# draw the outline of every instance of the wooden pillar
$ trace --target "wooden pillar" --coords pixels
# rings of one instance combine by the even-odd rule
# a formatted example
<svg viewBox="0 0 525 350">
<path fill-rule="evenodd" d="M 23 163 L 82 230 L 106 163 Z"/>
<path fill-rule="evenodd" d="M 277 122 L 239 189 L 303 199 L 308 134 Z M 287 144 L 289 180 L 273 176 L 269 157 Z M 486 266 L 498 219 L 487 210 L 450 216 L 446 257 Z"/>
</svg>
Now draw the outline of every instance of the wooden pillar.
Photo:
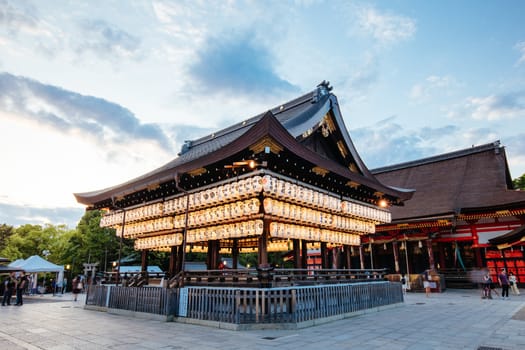
<svg viewBox="0 0 525 350">
<path fill-rule="evenodd" d="M 373 269 L 375 268 L 374 259 L 374 253 L 373 251 L 374 245 L 373 243 L 369 243 L 370 257 L 370 263 L 371 269 Z"/>
<path fill-rule="evenodd" d="M 321 262 L 321 269 L 325 269 L 328 268 L 327 259 L 327 248 L 326 250 L 327 245 L 326 242 L 321 242 L 320 246 Z"/>
<path fill-rule="evenodd" d="M 148 264 L 148 254 L 149 250 L 146 249 L 141 251 L 141 272 L 147 272 Z"/>
<path fill-rule="evenodd" d="M 482 258 L 481 248 L 474 248 L 473 250 L 475 255 L 476 265 L 476 267 L 481 268 L 483 267 Z"/>
<path fill-rule="evenodd" d="M 219 249 L 220 251 L 220 241 L 218 240 L 217 240 L 210 241 L 210 242 L 213 248 L 212 250 L 211 261 L 211 269 L 218 269 L 220 262 Z"/>
<path fill-rule="evenodd" d="M 169 263 L 168 272 L 169 278 L 173 277 L 176 273 L 176 263 L 177 253 L 176 255 L 177 250 L 177 246 L 171 246 L 170 250 Z"/>
<path fill-rule="evenodd" d="M 307 260 L 308 256 L 307 241 L 305 240 L 301 240 L 301 263 L 302 269 L 307 269 L 308 267 Z"/>
<path fill-rule="evenodd" d="M 238 246 L 238 240 L 239 239 L 235 238 L 232 243 L 232 269 L 238 269 L 238 255 L 239 251 Z"/>
<path fill-rule="evenodd" d="M 299 268 L 303 268 L 301 258 L 301 253 L 300 240 L 298 239 L 293 239 L 292 242 L 293 247 L 294 264 L 294 268 L 301 269 Z"/>
<path fill-rule="evenodd" d="M 268 233 L 269 231 L 265 229 L 259 238 L 258 243 L 258 260 L 259 266 L 266 267 L 268 266 L 268 253 L 267 249 L 268 237 Z M 265 228 L 270 225 L 265 224 Z"/>
<path fill-rule="evenodd" d="M 427 239 L 426 242 L 427 249 L 429 261 L 429 269 L 432 271 L 436 270 L 435 269 L 435 263 L 432 246 L 432 239 Z"/>
<path fill-rule="evenodd" d="M 398 243 L 397 241 L 393 241 L 392 244 L 393 253 L 394 257 L 394 261 L 395 271 L 396 273 L 400 273 L 399 256 L 399 252 Z"/>
<path fill-rule="evenodd" d="M 407 274 L 410 274 L 409 254 L 409 245 L 408 247 L 409 242 L 407 239 L 405 242 L 404 240 L 404 244 L 405 250 L 404 248 L 405 255 L 405 259 Z"/>
<path fill-rule="evenodd" d="M 211 240 L 207 242 L 208 246 L 207 252 L 206 255 L 206 265 L 208 270 L 213 268 L 212 267 L 213 263 L 212 264 L 213 247 L 212 242 Z"/>
<path fill-rule="evenodd" d="M 343 248 L 343 262 L 346 269 L 351 269 L 351 249 L 349 245 L 344 245 Z"/>
<path fill-rule="evenodd" d="M 334 247 L 332 250 L 332 268 L 337 269 L 338 269 L 342 268 L 341 253 L 341 252 L 339 247 Z"/>
<path fill-rule="evenodd" d="M 440 260 L 440 268 L 447 268 L 446 263 L 446 261 L 444 251 L 444 244 L 438 243 L 439 256 Z"/>
<path fill-rule="evenodd" d="M 365 268 L 364 255 L 364 250 L 363 245 L 360 245 L 359 247 L 360 263 L 360 268 L 363 269 Z"/>
<path fill-rule="evenodd" d="M 184 270 L 184 266 L 182 266 L 183 262 L 183 245 L 181 245 L 176 247 L 177 252 L 176 257 L 176 266 L 175 273 L 178 273 Z"/>
<path fill-rule="evenodd" d="M 270 234 L 270 226 L 271 220 L 263 218 L 263 232 L 258 239 L 258 265 L 262 267 L 268 267 L 268 238 Z M 265 213 L 264 204 L 264 195 L 262 191 L 259 196 L 260 205 L 259 209 L 259 213 Z"/>
</svg>

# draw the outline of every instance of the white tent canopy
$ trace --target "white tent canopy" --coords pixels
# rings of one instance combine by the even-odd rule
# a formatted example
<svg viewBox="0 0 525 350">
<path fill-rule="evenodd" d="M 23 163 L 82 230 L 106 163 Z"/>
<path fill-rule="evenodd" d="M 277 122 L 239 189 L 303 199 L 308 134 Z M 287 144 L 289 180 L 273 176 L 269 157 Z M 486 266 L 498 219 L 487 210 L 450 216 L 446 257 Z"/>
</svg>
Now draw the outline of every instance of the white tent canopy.
<svg viewBox="0 0 525 350">
<path fill-rule="evenodd" d="M 37 274 L 45 272 L 54 272 L 58 274 L 56 279 L 59 284 L 62 285 L 64 276 L 64 267 L 60 265 L 56 265 L 44 259 L 37 255 L 34 255 L 24 260 L 22 259 L 18 259 L 7 266 L 19 269 L 29 273 L 33 274 L 32 283 L 32 289 L 35 290 L 37 289 Z"/>
<path fill-rule="evenodd" d="M 48 272 L 64 272 L 64 266 L 56 265 L 44 259 L 37 255 L 35 255 L 23 260 L 20 259 L 15 261 L 8 265 L 10 267 L 15 267 L 29 273 Z"/>
</svg>

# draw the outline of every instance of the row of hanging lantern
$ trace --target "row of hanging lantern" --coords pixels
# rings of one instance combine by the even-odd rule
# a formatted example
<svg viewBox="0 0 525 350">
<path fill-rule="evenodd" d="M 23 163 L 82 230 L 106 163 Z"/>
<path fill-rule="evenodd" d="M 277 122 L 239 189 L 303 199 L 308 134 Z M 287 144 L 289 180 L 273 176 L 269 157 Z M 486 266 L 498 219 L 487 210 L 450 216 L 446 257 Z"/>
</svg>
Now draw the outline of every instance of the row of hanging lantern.
<svg viewBox="0 0 525 350">
<path fill-rule="evenodd" d="M 219 240 L 252 236 L 260 236 L 263 232 L 263 220 L 249 220 L 246 221 L 204 228 L 192 229 L 187 231 L 187 242 L 192 243 L 213 240 Z"/>
<path fill-rule="evenodd" d="M 285 240 L 276 241 L 268 242 L 267 247 L 267 252 L 285 252 L 291 250 L 291 243 Z M 253 246 L 254 247 L 244 247 L 238 248 L 238 253 L 253 253 L 257 251 L 257 247 Z M 222 254 L 232 254 L 232 247 L 221 247 L 219 251 Z"/>
<path fill-rule="evenodd" d="M 350 215 L 365 219 L 372 220 L 375 224 L 384 223 L 391 223 L 391 214 L 389 211 L 375 208 L 343 200 L 341 203 L 341 212 L 344 214 Z"/>
<path fill-rule="evenodd" d="M 170 244 L 162 244 L 167 242 L 158 241 L 159 246 L 144 243 L 152 241 L 152 237 L 148 237 L 145 242 L 145 238 L 141 239 L 139 244 L 135 243 L 135 249 L 139 250 L 146 249 L 160 251 L 170 251 L 171 245 L 180 245 L 182 243 Z M 272 241 L 268 242 L 267 249 L 268 252 L 285 252 L 290 251 L 293 247 L 290 240 L 280 240 L 278 241 Z M 207 253 L 208 249 L 206 245 L 193 245 L 186 245 L 186 253 Z M 242 247 L 238 248 L 238 253 L 253 253 L 257 252 L 257 247 L 253 246 L 251 247 Z M 307 250 L 313 250 L 320 249 L 320 242 L 307 242 Z M 221 247 L 219 251 L 220 254 L 232 254 L 232 247 Z M 328 243 L 327 247 L 338 247 L 339 244 Z"/>
<path fill-rule="evenodd" d="M 254 197 L 262 191 L 268 195 L 310 207 L 333 212 L 340 212 L 344 214 L 372 221 L 376 223 L 387 223 L 392 220 L 389 211 L 340 199 L 331 195 L 275 177 L 268 175 L 263 176 L 254 176 L 193 193 L 164 201 L 145 205 L 137 208 L 126 210 L 126 222 L 140 221 L 145 219 L 182 213 L 187 209 L 191 211 L 215 206 L 227 202 L 237 201 L 244 198 Z M 122 210 L 105 215 L 101 220 L 101 227 L 115 226 L 122 222 Z"/>
<path fill-rule="evenodd" d="M 237 205 L 240 199 L 254 197 L 262 190 L 268 195 L 291 202 L 301 204 L 307 207 L 341 214 L 372 221 L 374 223 L 387 223 L 391 221 L 390 211 L 380 209 L 340 199 L 333 196 L 268 175 L 263 176 L 256 176 L 243 179 L 212 188 L 171 199 L 164 202 L 158 202 L 127 210 L 126 215 L 126 223 L 145 220 L 151 218 L 183 213 L 187 210 L 192 211 L 205 208 L 211 208 L 199 213 L 197 217 L 208 216 L 204 222 L 209 222 L 210 220 L 219 221 L 232 215 L 231 211 L 239 210 L 242 206 Z M 101 220 L 100 227 L 109 227 L 121 224 L 123 219 L 123 211 L 117 211 L 105 215 Z M 318 216 L 314 221 L 325 222 L 325 216 L 320 212 L 309 211 L 310 214 Z M 226 202 L 232 202 L 233 207 L 221 206 L 216 209 L 212 207 Z M 257 203 L 252 201 L 246 204 L 250 206 Z M 201 218 L 196 218 L 196 222 L 201 222 Z M 294 214 L 302 217 L 304 214 Z M 301 208 L 299 205 L 293 208 Z M 283 211 L 288 207 L 284 206 Z M 330 216 L 326 216 L 327 221 Z"/>
<path fill-rule="evenodd" d="M 178 233 L 174 233 L 172 234 L 162 235 L 151 237 L 137 238 L 134 243 L 135 250 L 153 249 L 151 248 L 159 249 L 157 248 L 176 246 L 181 245 L 183 239 L 182 234 Z"/>
<path fill-rule="evenodd" d="M 215 206 L 223 203 L 235 201 L 245 198 L 253 197 L 262 191 L 262 176 L 254 176 L 218 186 L 208 189 L 170 199 L 163 202 L 159 202 L 142 206 L 137 208 L 130 209 L 126 211 L 126 222 L 138 221 L 150 218 L 170 215 L 184 213 L 187 209 L 191 211 Z M 115 226 L 122 223 L 123 217 L 123 211 L 110 212 L 102 218 L 100 226 L 105 227 Z"/>
<path fill-rule="evenodd" d="M 124 212 L 122 211 L 115 211 L 117 212 L 112 212 L 107 214 L 102 217 L 100 223 L 100 227 L 114 227 L 122 224 Z"/>
<path fill-rule="evenodd" d="M 298 239 L 310 241 L 317 241 L 334 243 L 346 245 L 359 245 L 361 240 L 359 235 L 324 229 L 313 227 L 308 227 L 297 225 L 274 222 L 270 224 L 270 234 L 272 237 L 285 238 Z"/>
<path fill-rule="evenodd" d="M 195 210 L 212 206 L 245 198 L 253 197 L 262 191 L 262 179 L 260 175 L 236 181 L 193 193 L 188 195 L 188 210 Z M 184 212 L 186 209 L 186 196 L 172 199 L 165 202 L 164 209 L 164 215 Z"/>
<path fill-rule="evenodd" d="M 141 206 L 136 208 L 130 209 L 126 211 L 126 222 L 132 222 L 162 216 L 163 214 L 163 202 L 156 202 L 158 203 L 149 204 Z"/>
<path fill-rule="evenodd" d="M 141 221 L 147 219 L 163 216 L 163 203 L 157 201 L 156 203 L 144 205 L 136 208 L 126 210 L 126 223 L 130 222 Z M 101 218 L 100 226 L 105 227 L 114 226 L 122 223 L 124 213 L 122 210 L 117 212 L 106 215 Z"/>
<path fill-rule="evenodd" d="M 124 237 L 130 239 L 135 238 L 141 235 L 141 234 L 161 231 L 170 230 L 174 228 L 174 223 L 172 217 L 165 217 L 156 219 L 133 223 L 127 223 L 124 227 Z M 119 237 L 123 229 L 121 225 L 116 225 L 116 232 Z"/>
<path fill-rule="evenodd" d="M 283 218 L 297 221 L 308 224 L 327 226 L 333 229 L 356 232 L 365 233 L 367 234 L 376 232 L 374 223 L 370 222 L 325 212 L 292 204 L 269 198 L 264 198 L 264 208 L 266 213 Z"/>
<path fill-rule="evenodd" d="M 191 227 L 217 223 L 227 220 L 235 219 L 245 217 L 259 212 L 260 201 L 256 198 L 252 198 L 247 200 L 229 203 L 227 204 L 188 213 L 188 227 Z M 185 223 L 186 215 L 184 214 L 174 216 L 174 228 L 181 228 L 185 227 L 186 221 Z"/>
<path fill-rule="evenodd" d="M 264 192 L 273 196 L 311 207 L 334 212 L 341 212 L 344 214 L 372 221 L 375 223 L 387 223 L 391 222 L 391 216 L 389 211 L 340 199 L 331 195 L 281 179 L 267 175 L 263 177 L 263 188 Z"/>
<path fill-rule="evenodd" d="M 267 175 L 263 176 L 263 189 L 265 193 L 275 196 L 275 197 L 290 200 L 297 203 L 333 211 L 339 211 L 340 204 L 340 200 L 335 197 L 291 182 Z"/>
</svg>

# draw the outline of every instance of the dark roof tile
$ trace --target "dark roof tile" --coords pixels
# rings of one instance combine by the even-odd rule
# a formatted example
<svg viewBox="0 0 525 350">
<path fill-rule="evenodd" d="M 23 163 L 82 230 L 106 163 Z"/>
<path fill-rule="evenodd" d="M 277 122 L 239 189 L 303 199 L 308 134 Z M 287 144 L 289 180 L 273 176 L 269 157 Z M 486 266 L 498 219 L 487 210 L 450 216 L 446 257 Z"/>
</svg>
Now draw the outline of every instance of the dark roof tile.
<svg viewBox="0 0 525 350">
<path fill-rule="evenodd" d="M 509 181 L 510 177 L 504 147 L 498 142 L 487 144 L 437 156 L 371 170 L 379 181 L 392 187 L 412 188 L 416 190 L 411 200 L 406 202 L 404 207 L 392 207 L 392 214 L 393 220 L 399 220 L 429 217 L 438 215 L 460 213 L 466 209 L 496 207 L 513 203 L 525 202 L 525 192 L 513 190 Z"/>
</svg>

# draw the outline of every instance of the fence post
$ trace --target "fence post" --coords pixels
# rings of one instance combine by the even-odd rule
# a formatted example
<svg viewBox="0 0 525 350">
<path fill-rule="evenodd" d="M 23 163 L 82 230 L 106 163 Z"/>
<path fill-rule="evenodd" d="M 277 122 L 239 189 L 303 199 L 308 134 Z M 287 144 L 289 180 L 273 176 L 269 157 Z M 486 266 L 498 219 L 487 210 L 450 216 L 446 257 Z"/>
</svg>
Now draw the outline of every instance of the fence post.
<svg viewBox="0 0 525 350">
<path fill-rule="evenodd" d="M 241 300 L 240 296 L 241 292 L 238 288 L 236 291 L 235 289 L 235 308 L 234 323 L 239 324 L 240 324 L 240 316 Z"/>
<path fill-rule="evenodd" d="M 106 301 L 105 304 L 106 308 L 109 308 L 109 304 L 111 291 L 112 286 L 108 286 L 107 289 L 106 297 Z"/>
</svg>

